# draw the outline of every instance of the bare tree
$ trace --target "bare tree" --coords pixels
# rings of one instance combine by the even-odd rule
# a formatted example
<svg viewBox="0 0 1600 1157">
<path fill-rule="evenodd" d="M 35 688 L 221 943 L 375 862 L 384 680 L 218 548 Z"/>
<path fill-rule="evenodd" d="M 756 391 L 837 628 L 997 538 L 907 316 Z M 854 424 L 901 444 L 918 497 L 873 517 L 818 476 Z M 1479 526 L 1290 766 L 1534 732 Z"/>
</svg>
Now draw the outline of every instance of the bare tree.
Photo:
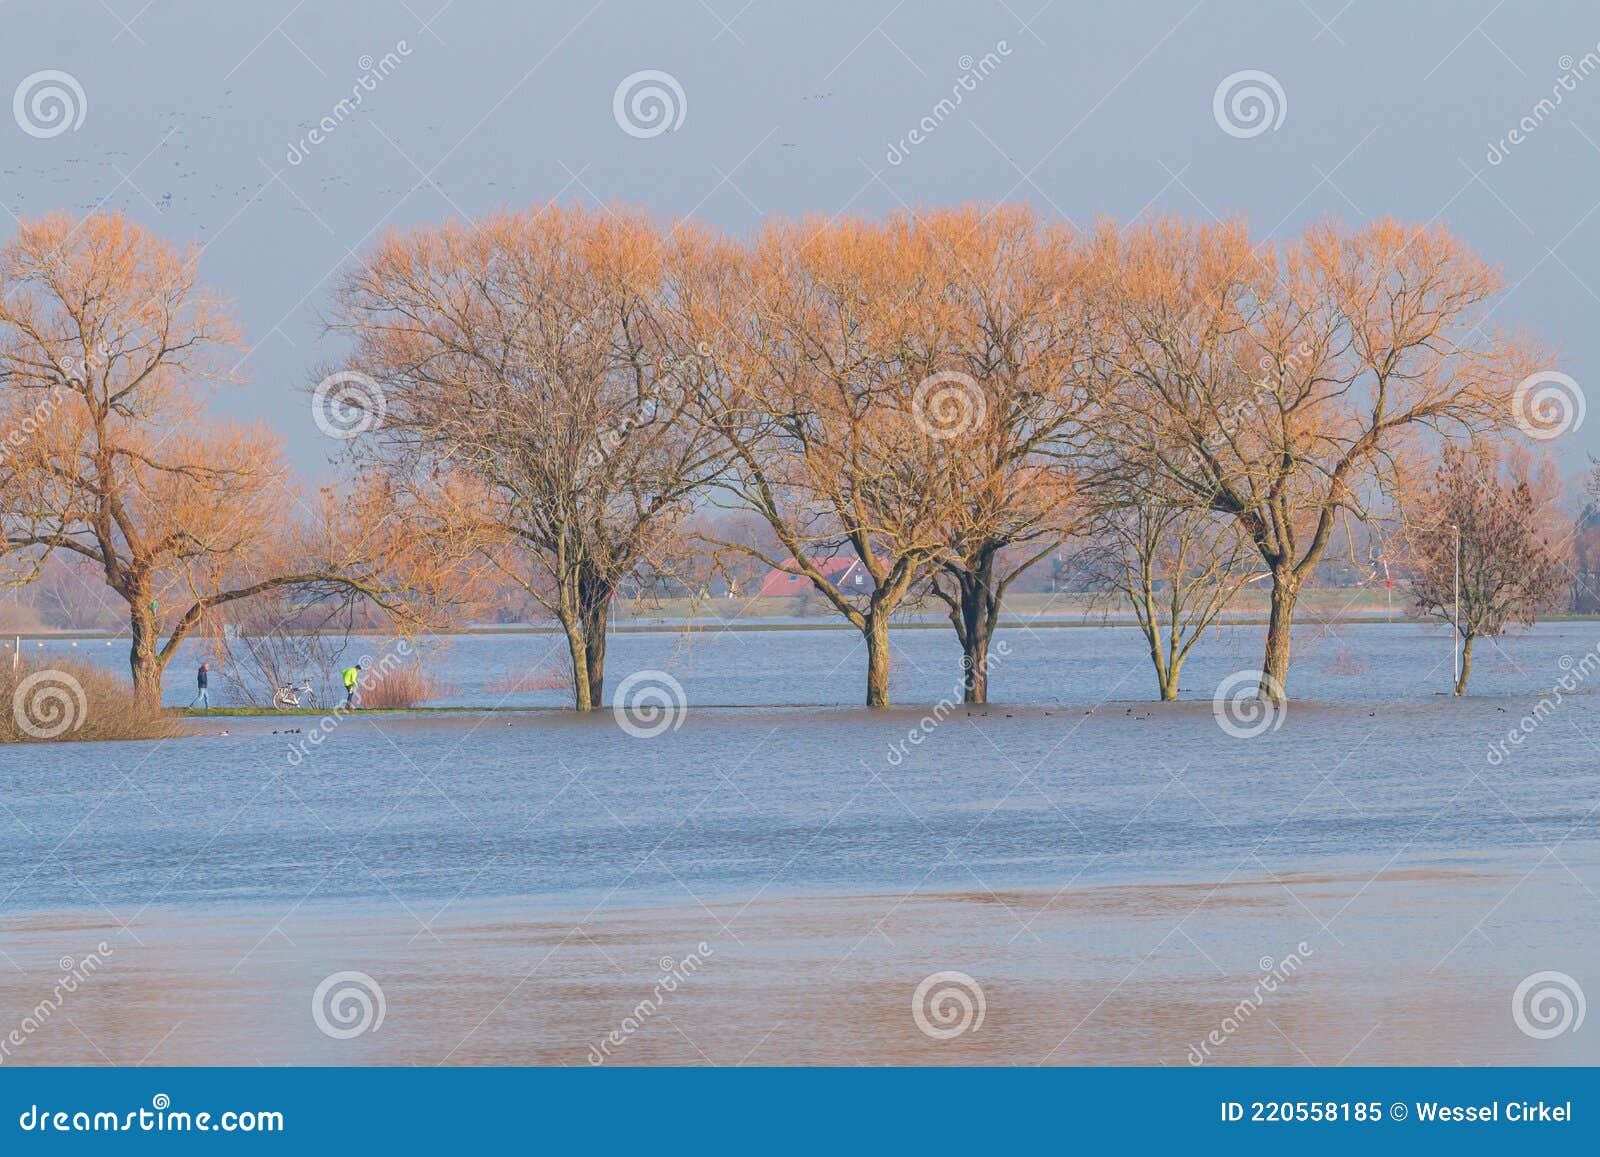
<svg viewBox="0 0 1600 1157">
<path fill-rule="evenodd" d="M 973 207 L 918 214 L 917 234 L 928 237 L 933 267 L 928 278 L 954 312 L 940 372 L 919 386 L 920 414 L 937 441 L 939 471 L 948 487 L 943 509 L 947 549 L 930 578 L 930 591 L 946 604 L 962 648 L 965 702 L 987 702 L 987 651 L 1011 582 L 1079 529 L 1085 514 L 1074 466 L 1090 403 L 1086 366 L 1093 357 L 1090 307 L 1078 279 L 1081 262 L 1070 227 L 1041 221 L 1031 209 L 1018 206 Z"/>
<path fill-rule="evenodd" d="M 1430 485 L 1422 492 L 1408 521 L 1407 536 L 1415 571 L 1411 586 L 1417 612 L 1455 624 L 1463 641 L 1461 669 L 1453 691 L 1458 697 L 1465 692 L 1471 670 L 1473 644 L 1478 637 L 1497 638 L 1513 625 L 1532 625 L 1538 613 L 1563 606 L 1567 590 L 1565 552 L 1570 530 L 1557 507 L 1561 486 L 1555 467 L 1547 461 L 1535 466 L 1531 455 L 1519 446 L 1508 453 L 1479 440 L 1469 447 L 1447 446 Z"/>
<path fill-rule="evenodd" d="M 388 571 L 405 551 L 404 522 L 380 505 L 304 498 L 288 475 L 277 439 L 262 429 L 205 420 L 195 386 L 229 380 L 226 365 L 237 334 L 225 307 L 198 283 L 196 251 L 181 252 L 120 215 L 93 215 L 77 221 L 58 215 L 25 222 L 0 253 L 0 379 L 26 399 L 61 398 L 50 419 L 32 437 L 22 516 L 10 519 L 7 542 L 12 549 L 68 552 L 93 562 L 126 609 L 131 633 L 130 661 L 135 694 L 146 707 L 159 704 L 162 672 L 212 609 L 273 591 L 295 588 L 308 598 L 389 600 L 398 614 L 405 602 L 400 586 L 421 590 L 420 573 L 400 580 Z"/>
<path fill-rule="evenodd" d="M 943 520 L 950 488 L 937 438 L 930 435 L 918 401 L 918 385 L 937 372 L 947 343 L 951 309 L 931 279 L 931 243 L 907 216 L 880 221 L 771 221 L 748 248 L 727 247 L 680 305 L 680 322 L 689 334 L 709 335 L 713 355 L 695 381 L 702 423 L 723 441 L 731 463 L 713 500 L 753 510 L 770 524 L 785 556 L 740 539 L 715 543 L 719 549 L 743 551 L 771 567 L 804 577 L 830 606 L 862 633 L 867 650 L 867 705 L 889 704 L 889 618 L 946 548 Z M 824 565 L 843 552 L 871 579 L 859 592 L 835 582 Z"/>
<path fill-rule="evenodd" d="M 1102 540 L 1107 548 L 1102 565 L 1107 568 L 1109 585 L 1127 600 L 1146 639 L 1162 700 L 1176 700 L 1183 663 L 1204 633 L 1226 609 L 1239 589 L 1250 577 L 1251 545 L 1234 525 L 1211 512 L 1178 505 L 1141 504 L 1114 512 L 1105 522 Z"/>
<path fill-rule="evenodd" d="M 1497 272 L 1446 231 L 1379 220 L 1353 230 L 1321 224 L 1286 246 L 1253 245 L 1241 223 L 1198 226 L 1167 220 L 1122 229 L 1102 228 L 1094 242 L 1097 291 L 1109 326 L 1107 404 L 1101 409 L 1111 441 L 1134 461 L 1154 465 L 1163 486 L 1237 520 L 1272 575 L 1271 609 L 1259 693 L 1269 699 L 1285 698 L 1294 605 L 1343 517 L 1363 515 L 1363 495 L 1392 483 L 1392 456 L 1421 431 L 1457 435 L 1509 425 L 1514 387 L 1541 360 L 1538 350 L 1490 330 L 1487 317 L 1502 283 Z"/>
<path fill-rule="evenodd" d="M 692 276 L 706 239 L 685 226 L 665 236 L 645 215 L 623 211 L 550 208 L 392 236 L 343 277 L 330 328 L 352 340 L 341 371 L 371 385 L 352 394 L 372 421 L 356 445 L 359 458 L 382 473 L 452 553 L 464 547 L 494 572 L 517 584 L 558 619 L 571 650 L 574 704 L 581 711 L 601 706 L 609 609 L 619 586 L 643 565 L 667 566 L 693 492 L 717 472 L 720 452 L 710 433 L 686 418 L 688 368 L 700 355 L 694 342 L 673 346 L 661 319 L 682 278 Z"/>
</svg>

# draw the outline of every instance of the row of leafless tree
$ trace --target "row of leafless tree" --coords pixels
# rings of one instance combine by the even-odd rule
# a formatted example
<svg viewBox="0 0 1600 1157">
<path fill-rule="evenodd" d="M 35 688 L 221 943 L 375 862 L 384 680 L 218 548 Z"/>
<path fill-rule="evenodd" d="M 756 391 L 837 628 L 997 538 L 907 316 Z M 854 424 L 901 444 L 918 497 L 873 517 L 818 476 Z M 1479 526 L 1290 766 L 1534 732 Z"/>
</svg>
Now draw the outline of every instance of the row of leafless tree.
<svg viewBox="0 0 1600 1157">
<path fill-rule="evenodd" d="M 0 252 L 0 391 L 8 437 L 1 469 L 10 575 L 19 582 L 52 550 L 90 559 L 129 614 L 135 688 L 152 696 L 176 647 L 228 604 L 292 591 L 299 607 L 374 603 L 410 626 L 470 605 L 481 584 L 513 582 L 548 609 L 568 638 L 577 708 L 602 703 L 608 613 L 618 591 L 641 574 L 742 555 L 801 576 L 864 637 L 869 705 L 888 703 L 891 615 L 919 592 L 944 600 L 961 643 L 966 699 L 985 699 L 989 645 L 1007 588 L 1029 564 L 1077 538 L 1133 604 L 1167 695 L 1188 650 L 1247 576 L 1270 582 L 1271 612 L 1260 684 L 1264 697 L 1284 697 L 1296 600 L 1342 526 L 1417 493 L 1418 526 L 1466 519 L 1419 465 L 1447 442 L 1472 443 L 1480 467 L 1511 423 L 1516 384 L 1548 361 L 1537 345 L 1492 328 L 1499 274 L 1443 229 L 1379 221 L 1354 229 L 1318 225 L 1288 243 L 1253 242 L 1242 224 L 1162 220 L 1079 232 L 1022 207 L 997 205 L 854 219 L 771 221 L 746 241 L 616 208 L 548 208 L 392 234 L 340 276 L 327 316 L 342 356 L 317 369 L 313 404 L 324 427 L 345 435 L 347 483 L 336 492 L 301 494 L 268 433 L 204 418 L 197 388 L 231 378 L 243 352 L 226 308 L 197 281 L 195 252 L 180 252 L 119 215 L 28 221 Z M 706 504 L 757 516 L 771 536 L 689 534 Z M 855 558 L 871 583 L 844 586 L 832 559 Z M 1511 494 L 1511 505 L 1544 510 L 1532 490 Z M 1502 620 L 1524 613 L 1527 599 L 1506 598 Z"/>
</svg>

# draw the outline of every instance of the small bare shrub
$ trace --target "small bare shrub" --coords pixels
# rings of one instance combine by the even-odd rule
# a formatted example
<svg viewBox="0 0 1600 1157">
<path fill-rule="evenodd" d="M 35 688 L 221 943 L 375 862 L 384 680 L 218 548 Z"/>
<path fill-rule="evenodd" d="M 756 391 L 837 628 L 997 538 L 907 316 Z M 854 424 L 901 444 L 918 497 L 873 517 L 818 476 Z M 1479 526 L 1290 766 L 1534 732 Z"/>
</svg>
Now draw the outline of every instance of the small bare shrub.
<svg viewBox="0 0 1600 1157">
<path fill-rule="evenodd" d="M 446 697 L 452 693 L 453 687 L 428 673 L 420 664 L 410 663 L 381 673 L 374 671 L 370 679 L 363 677 L 359 693 L 359 705 L 366 708 L 411 708 L 430 700 Z"/>
</svg>

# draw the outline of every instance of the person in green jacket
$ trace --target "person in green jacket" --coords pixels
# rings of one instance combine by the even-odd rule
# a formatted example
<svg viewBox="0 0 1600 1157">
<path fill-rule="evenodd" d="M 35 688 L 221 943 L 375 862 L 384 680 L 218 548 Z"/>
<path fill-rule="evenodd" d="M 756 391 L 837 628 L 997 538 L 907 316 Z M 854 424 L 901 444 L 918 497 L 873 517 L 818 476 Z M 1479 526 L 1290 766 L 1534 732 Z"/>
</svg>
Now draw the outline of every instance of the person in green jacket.
<svg viewBox="0 0 1600 1157">
<path fill-rule="evenodd" d="M 363 668 L 360 664 L 345 668 L 342 672 L 342 679 L 346 692 L 345 707 L 350 708 L 358 708 L 358 689 L 359 675 Z"/>
</svg>

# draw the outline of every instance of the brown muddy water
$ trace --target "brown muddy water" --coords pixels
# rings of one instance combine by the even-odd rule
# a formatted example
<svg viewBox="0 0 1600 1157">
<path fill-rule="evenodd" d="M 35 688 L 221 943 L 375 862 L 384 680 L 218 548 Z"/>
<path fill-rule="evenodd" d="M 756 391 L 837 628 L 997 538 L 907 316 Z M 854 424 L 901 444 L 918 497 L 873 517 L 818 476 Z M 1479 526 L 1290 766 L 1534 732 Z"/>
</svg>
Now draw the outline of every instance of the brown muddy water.
<svg viewBox="0 0 1600 1157">
<path fill-rule="evenodd" d="M 5 921 L 6 969 L 0 976 L 0 1009 L 9 1024 L 26 1019 L 72 960 L 105 944 L 98 966 L 6 1057 L 6 1064 L 379 1064 L 390 1065 L 781 1064 L 1574 1064 L 1600 1061 L 1593 1031 L 1536 1039 L 1519 1029 L 1512 996 L 1525 977 L 1564 963 L 1570 975 L 1593 968 L 1595 941 L 1565 916 L 1595 902 L 1573 875 L 1538 867 L 1530 874 L 1424 870 L 1240 878 L 1226 883 L 764 900 L 538 918 L 513 903 L 429 916 L 399 911 L 147 915 L 126 929 L 96 917 L 39 914 Z M 326 990 L 321 1022 L 313 1005 L 319 983 L 341 973 L 349 978 Z M 334 1009 L 340 986 L 351 1002 Z"/>
</svg>

